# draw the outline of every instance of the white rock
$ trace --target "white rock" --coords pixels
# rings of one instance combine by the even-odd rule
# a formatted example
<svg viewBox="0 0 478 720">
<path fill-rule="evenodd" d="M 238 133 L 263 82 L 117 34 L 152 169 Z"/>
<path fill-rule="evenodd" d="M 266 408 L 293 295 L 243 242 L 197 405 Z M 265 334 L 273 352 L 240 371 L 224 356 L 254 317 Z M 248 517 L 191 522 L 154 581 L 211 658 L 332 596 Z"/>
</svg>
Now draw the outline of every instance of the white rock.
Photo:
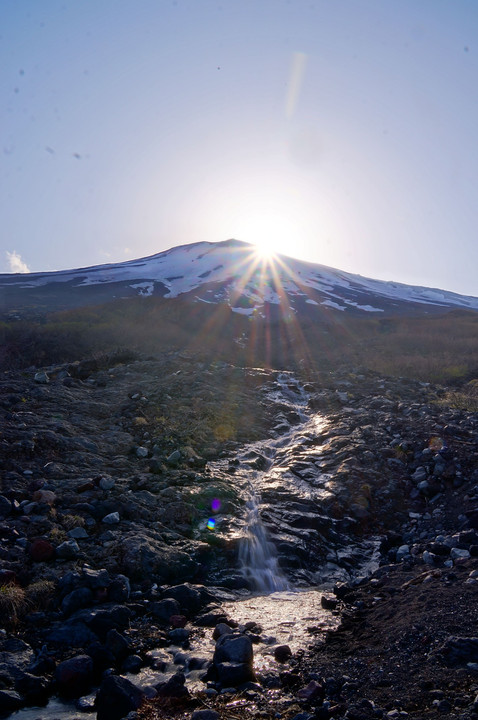
<svg viewBox="0 0 478 720">
<path fill-rule="evenodd" d="M 112 525 L 117 524 L 121 521 L 120 520 L 119 512 L 114 512 L 105 516 L 102 520 L 103 523 Z"/>
<path fill-rule="evenodd" d="M 34 378 L 35 382 L 42 384 L 48 384 L 50 381 L 49 377 L 45 371 L 40 371 L 35 374 Z"/>
<path fill-rule="evenodd" d="M 109 490 L 113 488 L 116 482 L 114 478 L 108 477 L 102 477 L 99 482 L 99 485 L 101 489 L 105 490 Z"/>
</svg>

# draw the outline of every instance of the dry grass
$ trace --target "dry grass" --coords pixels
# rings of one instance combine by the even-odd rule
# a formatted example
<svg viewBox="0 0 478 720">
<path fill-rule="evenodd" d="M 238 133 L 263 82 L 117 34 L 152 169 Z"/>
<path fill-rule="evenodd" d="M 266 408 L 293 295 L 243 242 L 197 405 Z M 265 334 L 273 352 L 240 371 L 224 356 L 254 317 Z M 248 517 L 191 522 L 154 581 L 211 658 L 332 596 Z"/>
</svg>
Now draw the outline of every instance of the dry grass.
<svg viewBox="0 0 478 720">
<path fill-rule="evenodd" d="M 26 587 L 24 592 L 27 605 L 33 611 L 42 611 L 47 610 L 53 599 L 55 592 L 55 584 L 53 581 L 45 580 L 39 580 Z"/>
<path fill-rule="evenodd" d="M 18 621 L 19 617 L 27 610 L 28 606 L 24 590 L 16 584 L 11 583 L 0 585 L 0 617 L 6 626 L 15 625 Z"/>
</svg>

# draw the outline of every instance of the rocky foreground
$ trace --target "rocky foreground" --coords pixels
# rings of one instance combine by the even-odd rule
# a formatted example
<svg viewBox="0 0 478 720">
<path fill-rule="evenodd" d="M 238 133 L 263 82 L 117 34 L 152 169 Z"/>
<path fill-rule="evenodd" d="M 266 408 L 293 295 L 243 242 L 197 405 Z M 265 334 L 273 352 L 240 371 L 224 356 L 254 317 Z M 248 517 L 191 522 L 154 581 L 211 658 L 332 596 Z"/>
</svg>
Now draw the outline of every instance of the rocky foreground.
<svg viewBox="0 0 478 720">
<path fill-rule="evenodd" d="M 32 371 L 4 373 L 0 382 L 1 443 L 0 554 L 0 711 L 5 716 L 25 706 L 43 706 L 53 694 L 72 699 L 79 711 L 96 712 L 99 720 L 126 716 L 218 718 L 242 717 L 321 718 L 478 717 L 478 413 L 455 407 L 446 389 L 349 369 L 307 378 L 273 371 L 204 363 L 178 354 L 144 360 L 123 355 Z M 252 490 L 260 498 L 259 519 L 276 556 L 278 572 L 296 588 L 326 587 L 321 604 L 335 629 L 325 634 L 326 621 L 305 627 L 303 647 L 294 650 L 265 632 L 255 616 L 238 623 L 226 602 L 242 597 L 265 570 L 251 551 L 245 568 L 240 563 Z M 266 645 L 271 662 L 258 670 L 253 660 Z M 38 717 L 55 717 L 48 708 L 39 710 Z"/>
</svg>

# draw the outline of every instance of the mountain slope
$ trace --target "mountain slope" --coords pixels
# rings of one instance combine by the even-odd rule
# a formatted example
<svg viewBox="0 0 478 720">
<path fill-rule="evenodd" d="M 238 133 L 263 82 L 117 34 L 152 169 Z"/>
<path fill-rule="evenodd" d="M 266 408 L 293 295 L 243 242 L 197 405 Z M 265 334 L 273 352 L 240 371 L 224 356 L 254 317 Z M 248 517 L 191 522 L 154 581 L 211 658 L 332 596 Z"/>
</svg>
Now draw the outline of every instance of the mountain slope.
<svg viewBox="0 0 478 720">
<path fill-rule="evenodd" d="M 312 315 L 315 308 L 339 311 L 345 314 L 364 315 L 373 313 L 377 316 L 423 314 L 454 308 L 478 310 L 478 297 L 464 296 L 447 291 L 369 279 L 324 266 L 280 256 L 270 260 L 261 259 L 253 246 L 235 239 L 217 243 L 203 242 L 180 246 L 152 256 L 131 261 L 49 273 L 11 274 L 0 275 L 0 311 L 5 312 L 33 307 L 46 311 L 91 305 L 120 298 L 142 296 L 157 296 L 170 299 L 181 296 L 192 301 L 226 305 L 239 314 L 262 317 L 274 306 L 284 311 Z"/>
</svg>

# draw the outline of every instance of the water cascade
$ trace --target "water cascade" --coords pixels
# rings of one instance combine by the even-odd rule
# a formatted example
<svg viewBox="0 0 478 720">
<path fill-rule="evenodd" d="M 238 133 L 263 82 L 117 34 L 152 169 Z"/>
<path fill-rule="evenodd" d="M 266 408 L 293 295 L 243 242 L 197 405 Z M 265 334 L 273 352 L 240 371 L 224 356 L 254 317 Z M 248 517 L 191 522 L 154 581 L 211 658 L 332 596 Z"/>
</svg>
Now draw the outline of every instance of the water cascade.
<svg viewBox="0 0 478 720">
<path fill-rule="evenodd" d="M 268 538 L 267 533 L 260 516 L 258 497 L 252 488 L 250 499 L 246 502 L 247 514 L 245 528 L 245 534 L 241 541 L 239 552 L 239 560 L 242 573 L 253 589 L 261 593 L 269 593 L 288 589 L 288 584 L 279 567 L 276 549 Z"/>
<path fill-rule="evenodd" d="M 257 489 L 257 484 L 259 473 L 255 471 L 251 471 L 249 483 L 249 497 L 246 504 L 247 514 L 245 521 L 244 533 L 239 548 L 239 561 L 242 573 L 252 588 L 259 593 L 270 593 L 291 589 L 279 566 L 277 551 L 273 543 L 269 540 L 267 531 L 262 521 L 260 513 L 260 496 Z M 274 393 L 281 402 L 285 402 L 298 413 L 302 422 L 308 418 L 304 412 L 307 403 L 307 396 L 303 389 L 291 375 L 283 373 L 278 376 L 278 388 Z M 268 454 L 274 456 L 279 446 L 283 444 L 283 438 L 269 443 L 268 448 Z"/>
</svg>

